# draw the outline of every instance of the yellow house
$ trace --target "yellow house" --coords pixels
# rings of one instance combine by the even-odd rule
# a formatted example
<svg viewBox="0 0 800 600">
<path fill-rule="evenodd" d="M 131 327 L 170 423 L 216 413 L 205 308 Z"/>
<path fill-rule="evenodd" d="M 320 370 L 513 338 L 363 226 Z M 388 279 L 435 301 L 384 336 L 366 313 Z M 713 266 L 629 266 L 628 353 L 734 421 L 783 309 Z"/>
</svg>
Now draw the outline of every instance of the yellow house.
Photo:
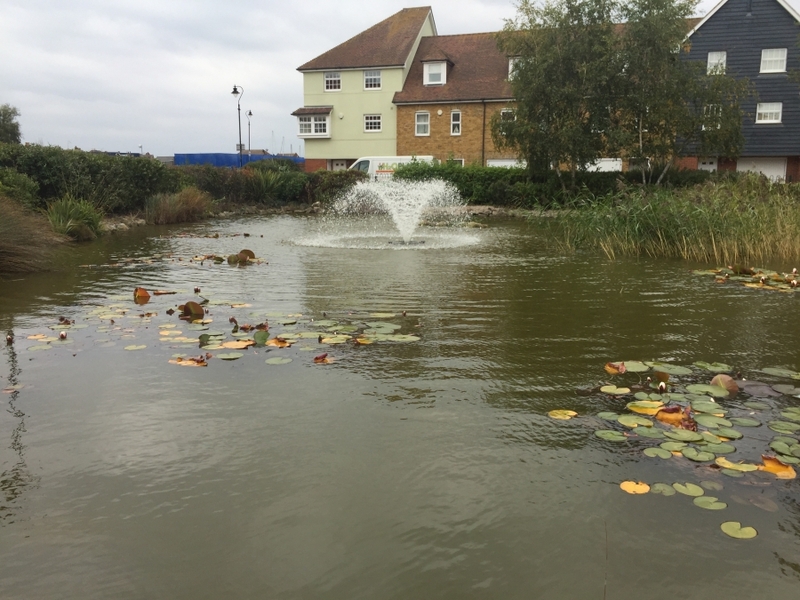
<svg viewBox="0 0 800 600">
<path fill-rule="evenodd" d="M 430 6 L 404 9 L 298 68 L 303 75 L 304 106 L 291 113 L 298 119 L 298 135 L 305 143 L 306 171 L 322 169 L 333 170 L 345 169 L 361 156 L 392 156 L 397 154 L 397 111 L 393 101 L 395 93 L 402 90 L 422 38 L 438 35 Z"/>
</svg>

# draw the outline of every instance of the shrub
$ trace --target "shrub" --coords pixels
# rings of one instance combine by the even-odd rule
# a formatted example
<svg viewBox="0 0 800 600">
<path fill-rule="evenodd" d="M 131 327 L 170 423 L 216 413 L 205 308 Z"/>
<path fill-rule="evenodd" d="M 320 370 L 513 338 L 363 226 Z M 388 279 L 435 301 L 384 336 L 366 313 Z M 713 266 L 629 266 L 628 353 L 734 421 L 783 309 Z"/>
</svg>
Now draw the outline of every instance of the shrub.
<svg viewBox="0 0 800 600">
<path fill-rule="evenodd" d="M 0 167 L 0 193 L 24 205 L 29 208 L 35 208 L 38 201 L 38 194 L 39 186 L 35 181 L 26 175 L 19 173 L 15 169 L 7 167 Z"/>
<path fill-rule="evenodd" d="M 366 180 L 369 177 L 364 173 L 360 171 L 343 170 L 339 171 L 325 171 L 319 170 L 308 176 L 308 190 L 307 197 L 309 202 L 317 202 L 326 203 L 331 202 L 351 188 L 358 182 Z"/>
<path fill-rule="evenodd" d="M 168 194 L 158 194 L 148 199 L 145 208 L 145 220 L 151 224 L 165 224 L 191 222 L 204 218 L 211 209 L 213 202 L 209 194 L 194 187 L 188 187 L 176 193 Z"/>
<path fill-rule="evenodd" d="M 95 239 L 101 234 L 102 213 L 89 201 L 82 199 L 78 199 L 69 194 L 62 198 L 49 204 L 45 213 L 55 233 L 66 235 L 78 241 L 85 241 Z"/>
<path fill-rule="evenodd" d="M 0 194 L 0 273 L 24 273 L 36 271 L 45 267 L 50 250 L 54 244 L 61 243 L 62 239 L 54 235 L 46 220 L 42 215 L 25 208 L 17 202 Z"/>
</svg>

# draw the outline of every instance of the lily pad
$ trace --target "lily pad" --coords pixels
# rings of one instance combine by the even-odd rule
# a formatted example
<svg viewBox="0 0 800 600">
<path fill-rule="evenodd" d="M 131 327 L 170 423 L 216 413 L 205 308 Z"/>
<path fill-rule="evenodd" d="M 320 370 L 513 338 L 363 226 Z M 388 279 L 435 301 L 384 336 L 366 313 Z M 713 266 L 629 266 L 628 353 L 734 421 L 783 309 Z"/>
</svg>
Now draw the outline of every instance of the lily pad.
<svg viewBox="0 0 800 600">
<path fill-rule="evenodd" d="M 682 442 L 671 441 L 673 442 L 665 442 L 659 445 L 661 448 L 667 451 L 672 452 L 679 452 L 687 446 L 687 443 Z"/>
<path fill-rule="evenodd" d="M 719 427 L 715 430 L 715 434 L 721 437 L 733 440 L 741 439 L 744 436 L 740 432 L 734 429 L 726 427 Z"/>
<path fill-rule="evenodd" d="M 631 432 L 639 436 L 654 439 L 663 439 L 664 435 L 663 431 L 659 429 L 652 427 L 646 427 L 638 426 L 631 430 L 633 431 Z"/>
<path fill-rule="evenodd" d="M 288 357 L 273 357 L 266 359 L 265 363 L 272 365 L 281 365 L 286 364 L 292 362 L 293 359 Z"/>
<path fill-rule="evenodd" d="M 727 508 L 727 504 L 718 500 L 718 498 L 711 496 L 701 496 L 693 499 L 693 503 L 697 506 L 704 509 L 711 510 L 722 510 Z"/>
<path fill-rule="evenodd" d="M 618 419 L 619 423 L 626 427 L 632 428 L 641 426 L 642 427 L 653 427 L 653 422 L 646 418 L 636 415 L 627 415 L 621 415 Z"/>
<path fill-rule="evenodd" d="M 650 491 L 650 486 L 643 482 L 625 481 L 620 484 L 620 488 L 627 493 L 636 495 L 645 494 Z"/>
<path fill-rule="evenodd" d="M 695 418 L 696 422 L 701 425 L 705 427 L 712 428 L 716 428 L 721 426 L 726 427 L 732 427 L 732 422 L 726 419 L 712 415 L 708 414 L 698 414 Z"/>
<path fill-rule="evenodd" d="M 420 340 L 420 337 L 408 334 L 394 334 L 390 335 L 385 338 L 389 341 L 406 343 L 407 342 L 415 342 Z"/>
<path fill-rule="evenodd" d="M 752 527 L 742 527 L 740 522 L 729 521 L 721 524 L 721 530 L 727 535 L 736 539 L 751 539 L 757 537 L 757 530 Z"/>
<path fill-rule="evenodd" d="M 794 410 L 788 409 L 782 411 L 780 413 L 783 418 L 791 420 L 800 422 L 800 412 Z M 52 342 L 55 343 L 57 342 Z"/>
<path fill-rule="evenodd" d="M 40 344 L 36 345 L 28 346 L 27 350 L 35 352 L 38 351 L 43 351 L 50 350 L 54 347 L 49 344 Z"/>
<path fill-rule="evenodd" d="M 665 432 L 665 436 L 676 441 L 685 442 L 698 442 L 703 440 L 702 435 L 696 432 L 682 429 L 673 429 Z"/>
<path fill-rule="evenodd" d="M 727 413 L 727 410 L 722 407 L 718 404 L 707 399 L 700 401 L 695 400 L 691 402 L 691 407 L 695 412 L 716 415 L 723 415 Z"/>
<path fill-rule="evenodd" d="M 240 358 L 245 355 L 243 353 L 235 352 L 229 353 L 220 353 L 215 356 L 220 359 L 229 361 L 236 360 Z"/>
<path fill-rule="evenodd" d="M 612 421 L 616 421 L 619 417 L 620 415 L 616 413 L 608 411 L 604 411 L 597 414 L 597 418 L 598 417 L 605 420 Z"/>
<path fill-rule="evenodd" d="M 704 394 L 719 398 L 723 398 L 729 396 L 729 392 L 725 388 L 704 384 L 691 384 L 686 386 L 687 391 L 693 394 L 703 395 Z"/>
<path fill-rule="evenodd" d="M 146 345 L 131 345 L 124 347 L 124 350 L 129 351 L 136 351 L 141 350 L 147 347 Z"/>
<path fill-rule="evenodd" d="M 683 484 L 679 483 L 675 483 L 671 485 L 677 492 L 688 496 L 695 497 L 699 497 L 704 495 L 704 490 L 699 486 L 695 484 L 691 483 L 687 483 Z"/>
<path fill-rule="evenodd" d="M 626 407 L 633 412 L 646 415 L 655 415 L 663 406 L 663 402 L 659 400 L 637 400 L 637 401 L 628 403 Z"/>
<path fill-rule="evenodd" d="M 676 491 L 671 485 L 663 483 L 656 483 L 651 486 L 651 493 L 656 494 L 667 496 L 672 496 L 676 494 Z"/>
<path fill-rule="evenodd" d="M 253 338 L 257 345 L 262 346 L 266 344 L 269 338 L 269 332 L 260 330 L 254 333 Z"/>
<path fill-rule="evenodd" d="M 618 442 L 623 442 L 627 440 L 626 436 L 620 432 L 613 430 L 598 430 L 594 432 L 595 436 L 599 438 L 607 441 Z"/>
<path fill-rule="evenodd" d="M 650 367 L 642 362 L 638 361 L 623 361 L 627 372 L 644 372 L 649 371 Z"/>
<path fill-rule="evenodd" d="M 755 410 L 768 410 L 772 407 L 764 402 L 756 401 L 747 401 L 742 404 L 746 407 Z"/>
<path fill-rule="evenodd" d="M 601 386 L 600 390 L 601 392 L 612 395 L 624 395 L 630 393 L 630 389 L 625 387 L 618 387 L 614 385 Z"/>
<path fill-rule="evenodd" d="M 780 433 L 784 433 L 791 434 L 797 432 L 800 428 L 800 424 L 791 422 L 783 421 L 772 421 L 768 423 L 768 427 L 774 431 Z"/>
<path fill-rule="evenodd" d="M 723 442 L 718 444 L 710 445 L 707 449 L 712 452 L 716 455 L 723 454 L 729 454 L 737 451 L 736 447 L 731 444 Z"/>
<path fill-rule="evenodd" d="M 782 394 L 795 396 L 800 395 L 800 387 L 796 387 L 790 384 L 777 384 L 772 386 L 772 389 Z"/>
<path fill-rule="evenodd" d="M 729 477 L 736 478 L 740 478 L 744 477 L 744 473 L 740 471 L 724 468 L 719 472 Z"/>
<path fill-rule="evenodd" d="M 716 362 L 712 363 L 708 363 L 703 361 L 696 361 L 694 365 L 705 370 L 716 373 L 727 373 L 732 370 L 732 366 L 722 363 Z"/>
<path fill-rule="evenodd" d="M 554 419 L 559 420 L 570 420 L 572 417 L 577 416 L 577 412 L 571 410 L 561 409 L 556 409 L 548 412 L 548 416 Z"/>
<path fill-rule="evenodd" d="M 657 457 L 663 459 L 668 459 L 672 457 L 672 453 L 668 451 L 658 447 L 651 447 L 644 449 L 643 453 L 647 456 L 653 458 Z"/>
<path fill-rule="evenodd" d="M 717 457 L 715 461 L 716 464 L 724 469 L 743 472 L 752 472 L 758 470 L 758 466 L 754 464 L 744 463 L 734 463 L 723 457 Z"/>
<path fill-rule="evenodd" d="M 800 379 L 800 374 L 796 371 L 790 369 L 780 368 L 767 367 L 760 370 L 761 372 L 779 377 L 792 378 L 796 379 Z"/>
<path fill-rule="evenodd" d="M 730 419 L 731 423 L 737 426 L 744 427 L 758 427 L 762 423 L 754 419 L 748 418 L 738 417 L 734 417 Z"/>
<path fill-rule="evenodd" d="M 707 490 L 718 491 L 722 490 L 724 487 L 722 484 L 715 481 L 704 480 L 700 482 L 701 487 Z"/>
<path fill-rule="evenodd" d="M 714 454 L 710 452 L 697 450 L 698 449 L 691 447 L 687 447 L 689 448 L 684 448 L 681 452 L 686 458 L 695 462 L 712 462 L 716 458 Z"/>
</svg>

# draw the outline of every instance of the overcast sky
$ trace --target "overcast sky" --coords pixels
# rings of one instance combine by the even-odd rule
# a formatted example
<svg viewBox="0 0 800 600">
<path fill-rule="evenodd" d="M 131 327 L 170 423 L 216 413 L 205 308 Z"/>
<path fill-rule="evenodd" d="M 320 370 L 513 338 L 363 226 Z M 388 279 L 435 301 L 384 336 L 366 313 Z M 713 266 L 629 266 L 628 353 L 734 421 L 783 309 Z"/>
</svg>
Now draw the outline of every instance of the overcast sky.
<svg viewBox="0 0 800 600">
<path fill-rule="evenodd" d="M 0 9 L 0 104 L 8 103 L 19 109 L 23 141 L 39 144 L 125 152 L 142 151 L 157 155 L 198 152 L 234 152 L 238 141 L 237 102 L 231 92 L 235 84 L 245 89 L 241 98 L 243 142 L 247 145 L 247 111 L 251 110 L 251 147 L 277 152 L 304 151 L 296 134 L 296 120 L 289 114 L 303 103 L 302 76 L 295 68 L 403 8 L 431 4 L 440 35 L 499 30 L 516 11 L 513 0 L 435 0 L 429 3 L 397 0 L 262 0 L 258 2 L 239 0 L 135 0 L 128 2 L 109 0 L 1 0 Z M 716 0 L 702 0 L 698 14 L 703 14 L 716 4 Z"/>
</svg>

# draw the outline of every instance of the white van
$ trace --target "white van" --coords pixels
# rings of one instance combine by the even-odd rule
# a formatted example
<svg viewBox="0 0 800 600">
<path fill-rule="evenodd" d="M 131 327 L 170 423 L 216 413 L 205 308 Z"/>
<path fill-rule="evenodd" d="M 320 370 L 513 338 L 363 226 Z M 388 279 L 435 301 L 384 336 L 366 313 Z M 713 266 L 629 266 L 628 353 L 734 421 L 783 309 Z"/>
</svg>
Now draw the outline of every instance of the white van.
<svg viewBox="0 0 800 600">
<path fill-rule="evenodd" d="M 415 161 L 422 162 L 433 162 L 434 156 L 372 156 L 359 158 L 349 169 L 363 172 L 367 174 L 372 181 L 388 178 L 392 176 L 396 168 L 400 165 L 408 164 Z"/>
</svg>

